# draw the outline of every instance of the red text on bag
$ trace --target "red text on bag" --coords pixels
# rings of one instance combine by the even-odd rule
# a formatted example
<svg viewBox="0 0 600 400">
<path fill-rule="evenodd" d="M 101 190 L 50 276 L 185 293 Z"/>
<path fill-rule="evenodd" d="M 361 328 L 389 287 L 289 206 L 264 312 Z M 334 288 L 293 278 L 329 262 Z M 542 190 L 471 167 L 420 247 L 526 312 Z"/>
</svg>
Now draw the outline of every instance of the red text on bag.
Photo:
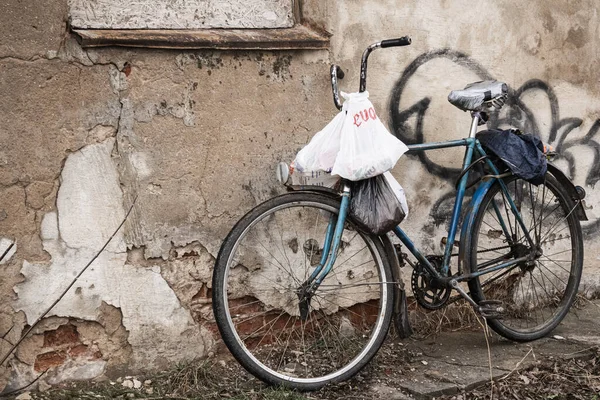
<svg viewBox="0 0 600 400">
<path fill-rule="evenodd" d="M 354 124 L 358 127 L 363 124 L 362 123 L 362 122 L 366 122 L 370 119 L 374 120 L 378 118 L 375 111 L 373 107 L 368 108 L 370 109 L 366 109 L 359 112 L 354 115 Z"/>
</svg>

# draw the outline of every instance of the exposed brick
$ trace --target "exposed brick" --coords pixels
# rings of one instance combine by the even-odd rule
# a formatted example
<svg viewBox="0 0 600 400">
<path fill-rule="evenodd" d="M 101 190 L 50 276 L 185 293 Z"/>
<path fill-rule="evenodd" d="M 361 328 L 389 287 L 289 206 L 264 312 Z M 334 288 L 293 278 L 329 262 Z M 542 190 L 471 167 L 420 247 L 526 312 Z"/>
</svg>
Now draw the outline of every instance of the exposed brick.
<svg viewBox="0 0 600 400">
<path fill-rule="evenodd" d="M 302 329 L 302 335 L 321 335 L 320 328 L 324 329 L 320 324 L 326 325 L 331 322 L 325 321 L 317 322 L 318 315 L 312 315 L 310 319 L 304 322 L 298 317 L 275 311 L 263 315 L 259 303 L 254 304 L 255 299 L 247 297 L 230 301 L 230 307 L 234 307 L 237 316 L 234 320 L 238 334 L 243 338 L 247 347 L 252 348 L 260 343 L 261 347 L 275 342 L 277 338 L 295 336 L 294 332 Z M 346 317 L 358 329 L 371 329 L 377 320 L 379 309 L 379 300 L 375 299 L 364 303 L 356 304 L 346 309 L 340 311 L 338 315 Z M 328 320 L 336 317 L 332 315 L 324 316 L 319 316 Z"/>
<path fill-rule="evenodd" d="M 88 351 L 88 346 L 84 345 L 83 343 L 72 348 L 68 351 L 68 355 L 73 358 L 76 358 L 81 357 L 87 353 Z"/>
<path fill-rule="evenodd" d="M 289 314 L 282 314 L 279 312 L 273 312 L 275 313 L 270 313 L 265 316 L 265 324 L 269 327 L 266 329 L 270 329 L 274 332 L 277 332 L 283 330 L 287 323 L 289 319 Z M 293 323 L 289 321 L 288 326 L 289 326 Z"/>
<path fill-rule="evenodd" d="M 205 285 L 202 285 L 200 289 L 192 298 L 192 300 L 200 300 L 204 303 L 208 300 L 212 300 L 212 290 Z"/>
<path fill-rule="evenodd" d="M 202 324 L 202 326 L 210 331 L 215 337 L 219 337 L 220 334 L 217 326 L 216 323 L 210 322 L 206 322 Z"/>
<path fill-rule="evenodd" d="M 262 348 L 263 343 L 264 344 L 265 344 L 263 338 L 261 337 L 251 337 L 253 338 L 246 339 L 244 342 L 246 346 L 249 350 L 253 350 L 256 349 L 257 345 L 260 343 Z"/>
<path fill-rule="evenodd" d="M 287 314 L 281 314 L 280 312 L 276 312 L 265 316 L 265 325 L 268 325 L 272 332 L 283 332 L 284 330 L 288 332 L 293 329 L 302 325 L 302 321 L 297 317 L 291 317 Z"/>
<path fill-rule="evenodd" d="M 253 349 L 260 343 L 261 348 L 263 346 L 269 345 L 275 342 L 277 337 L 278 336 L 271 334 L 266 334 L 268 335 L 260 336 L 247 340 L 246 340 L 245 344 L 249 349 Z"/>
<path fill-rule="evenodd" d="M 65 324 L 52 331 L 48 331 L 44 333 L 44 343 L 43 347 L 57 347 L 68 344 L 79 344 L 79 335 L 75 326 L 70 324 Z"/>
<path fill-rule="evenodd" d="M 365 303 L 356 304 L 348 309 L 349 313 L 347 315 L 353 325 L 360 328 L 372 328 L 376 321 L 378 316 L 379 310 L 379 300 L 371 300 Z"/>
<path fill-rule="evenodd" d="M 249 314 L 257 312 L 262 311 L 262 306 L 260 301 L 254 297 L 250 296 L 245 296 L 245 297 L 229 301 L 229 310 L 232 315 L 236 315 Z"/>
<path fill-rule="evenodd" d="M 35 361 L 34 368 L 36 372 L 40 372 L 48 370 L 48 369 L 62 365 L 66 361 L 67 355 L 62 351 L 52 351 L 50 352 L 41 354 L 37 356 Z"/>
<path fill-rule="evenodd" d="M 242 322 L 236 324 L 236 329 L 241 337 L 244 338 L 245 335 L 254 334 L 258 334 L 259 329 L 264 326 L 264 319 L 262 315 L 255 317 L 244 317 L 240 319 Z"/>
</svg>

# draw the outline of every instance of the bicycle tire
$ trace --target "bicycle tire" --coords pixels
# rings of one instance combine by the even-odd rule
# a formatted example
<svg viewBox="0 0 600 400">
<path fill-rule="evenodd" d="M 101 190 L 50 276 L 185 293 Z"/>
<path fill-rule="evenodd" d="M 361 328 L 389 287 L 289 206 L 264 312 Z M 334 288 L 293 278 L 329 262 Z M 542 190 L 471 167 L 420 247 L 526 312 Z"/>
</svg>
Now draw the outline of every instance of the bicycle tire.
<svg viewBox="0 0 600 400">
<path fill-rule="evenodd" d="M 351 217 L 347 219 L 336 263 L 313 297 L 308 316 L 304 321 L 299 317 L 298 296 L 295 292 L 317 261 L 325 235 L 326 223 L 320 223 L 339 213 L 340 199 L 312 192 L 296 192 L 278 196 L 255 207 L 238 222 L 223 242 L 215 266 L 212 285 L 214 315 L 223 340 L 232 354 L 247 371 L 266 383 L 305 391 L 316 390 L 328 384 L 349 379 L 367 364 L 380 348 L 387 334 L 392 316 L 394 297 L 392 272 L 379 237 L 356 230 Z"/>
<path fill-rule="evenodd" d="M 575 205 L 562 185 L 550 174 L 546 174 L 544 183 L 537 186 L 515 177 L 509 177 L 504 181 L 536 246 L 541 249 L 542 254 L 528 264 L 524 262 L 512 267 L 489 273 L 473 279 L 468 282 L 472 298 L 479 303 L 485 300 L 499 300 L 503 302 L 504 311 L 499 318 L 488 318 L 487 323 L 497 333 L 510 340 L 524 342 L 538 339 L 545 336 L 558 326 L 569 310 L 575 299 L 582 273 L 583 257 L 582 229 L 574 211 Z M 470 240 L 466 250 L 467 269 L 472 272 L 493 267 L 492 260 L 504 257 L 499 263 L 525 255 L 531 251 L 522 232 L 515 222 L 499 183 L 495 182 L 485 196 L 475 218 Z M 500 224 L 501 219 L 505 221 L 506 230 L 513 239 L 512 244 Z M 498 209 L 503 218 L 498 218 Z"/>
</svg>

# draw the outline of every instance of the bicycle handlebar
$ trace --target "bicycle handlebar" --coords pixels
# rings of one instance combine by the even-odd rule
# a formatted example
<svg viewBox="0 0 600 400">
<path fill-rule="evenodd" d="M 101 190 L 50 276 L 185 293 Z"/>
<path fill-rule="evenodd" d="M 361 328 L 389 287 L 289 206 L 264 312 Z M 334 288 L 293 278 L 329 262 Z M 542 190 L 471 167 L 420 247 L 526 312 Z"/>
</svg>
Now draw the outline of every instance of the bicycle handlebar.
<svg viewBox="0 0 600 400">
<path fill-rule="evenodd" d="M 338 65 L 332 64 L 330 68 L 331 83 L 332 87 L 334 104 L 338 110 L 342 110 L 342 104 L 340 100 L 337 82 L 338 79 L 343 79 L 345 75 L 343 71 Z"/>
<path fill-rule="evenodd" d="M 384 40 L 380 42 L 380 47 L 383 48 L 392 47 L 396 47 L 410 45 L 411 43 L 411 38 L 408 36 L 404 36 L 404 37 L 393 39 Z"/>
<path fill-rule="evenodd" d="M 383 40 L 383 41 L 372 44 L 363 52 L 361 63 L 360 80 L 359 92 L 363 92 L 366 90 L 367 62 L 369 54 L 374 50 L 378 48 L 382 48 L 406 46 L 411 44 L 411 39 L 408 35 L 400 38 Z M 330 72 L 334 103 L 337 108 L 341 111 L 342 105 L 339 99 L 339 94 L 337 84 L 337 79 L 343 79 L 345 74 L 339 66 L 332 64 L 330 70 Z"/>
</svg>

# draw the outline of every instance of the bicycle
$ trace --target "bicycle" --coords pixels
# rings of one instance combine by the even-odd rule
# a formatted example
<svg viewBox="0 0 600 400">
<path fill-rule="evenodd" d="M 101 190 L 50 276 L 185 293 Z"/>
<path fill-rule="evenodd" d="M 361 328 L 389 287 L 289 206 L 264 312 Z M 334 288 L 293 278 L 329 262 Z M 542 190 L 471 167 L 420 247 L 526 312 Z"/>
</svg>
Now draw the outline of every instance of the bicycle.
<svg viewBox="0 0 600 400">
<path fill-rule="evenodd" d="M 432 310 L 447 306 L 453 289 L 478 312 L 497 333 L 513 341 L 529 341 L 545 336 L 557 326 L 567 313 L 575 298 L 582 272 L 583 250 L 580 220 L 587 219 L 582 204 L 585 193 L 582 188 L 574 186 L 564 174 L 550 164 L 542 185 L 535 186 L 501 169 L 486 152 L 476 136 L 478 126 L 485 123 L 493 107 L 500 108 L 506 99 L 506 85 L 503 92 L 470 109 L 472 119 L 468 137 L 464 139 L 409 145 L 410 153 L 461 146 L 466 149 L 443 255 L 425 256 L 398 225 L 393 232 L 417 261 L 412 261 L 395 246 L 387 235 L 375 236 L 357 229 L 347 212 L 351 192 L 349 182 L 342 180 L 338 190 L 316 187 L 301 187 L 260 204 L 243 217 L 224 240 L 216 261 L 212 285 L 214 315 L 223 340 L 237 361 L 252 374 L 267 383 L 302 390 L 316 390 L 327 384 L 349 379 L 368 363 L 382 345 L 393 318 L 402 337 L 411 333 L 407 320 L 406 297 L 399 270 L 400 265 L 408 262 L 413 268 L 411 283 L 414 297 L 422 307 Z M 410 37 L 372 43 L 362 55 L 359 91 L 366 91 L 367 59 L 374 49 L 409 45 Z M 330 72 L 335 105 L 341 110 L 336 80 L 343 77 L 343 71 L 333 64 Z M 475 189 L 464 212 L 459 240 L 455 240 L 462 211 L 462 204 L 468 186 Z M 452 259 L 456 260 L 456 271 L 451 271 Z M 455 246 L 459 247 L 458 254 L 452 254 Z M 468 291 L 460 284 L 467 283 Z"/>
</svg>

